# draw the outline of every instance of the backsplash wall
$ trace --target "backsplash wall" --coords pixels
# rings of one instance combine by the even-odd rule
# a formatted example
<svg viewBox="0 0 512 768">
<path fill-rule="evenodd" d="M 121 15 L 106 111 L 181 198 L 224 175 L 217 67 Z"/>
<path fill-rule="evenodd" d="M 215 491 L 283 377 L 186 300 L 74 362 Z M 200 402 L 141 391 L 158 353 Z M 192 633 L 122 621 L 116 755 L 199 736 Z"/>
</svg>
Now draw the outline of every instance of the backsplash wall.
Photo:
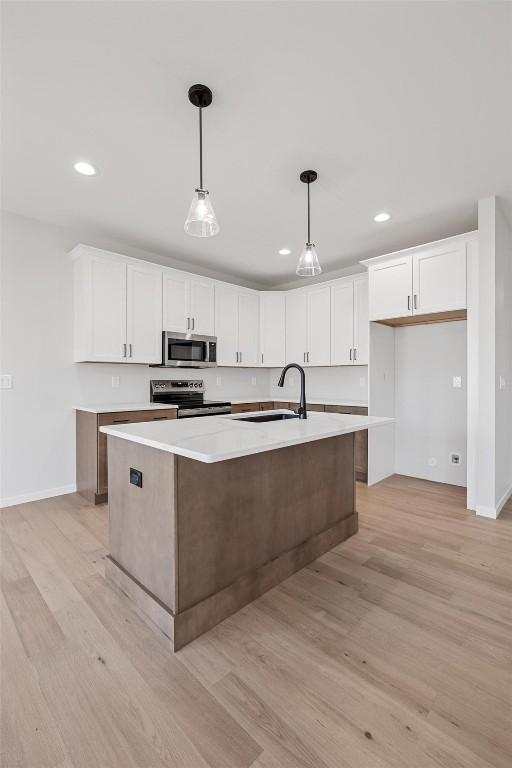
<svg viewBox="0 0 512 768">
<path fill-rule="evenodd" d="M 316 367 L 306 368 L 306 398 L 312 403 L 316 398 L 339 399 L 344 399 L 366 405 L 368 400 L 368 366 L 337 366 L 335 367 Z M 299 372 L 291 370 L 287 373 L 284 388 L 277 387 L 281 369 L 271 369 L 270 374 L 270 396 L 278 400 L 289 399 L 298 399 L 300 391 Z"/>
</svg>

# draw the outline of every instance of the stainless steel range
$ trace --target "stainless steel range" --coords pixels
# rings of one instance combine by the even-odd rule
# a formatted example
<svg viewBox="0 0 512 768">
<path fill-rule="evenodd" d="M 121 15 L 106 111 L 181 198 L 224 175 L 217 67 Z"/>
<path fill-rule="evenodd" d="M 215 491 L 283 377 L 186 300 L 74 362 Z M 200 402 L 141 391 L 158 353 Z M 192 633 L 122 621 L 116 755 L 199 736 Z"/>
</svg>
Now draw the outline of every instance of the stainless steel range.
<svg viewBox="0 0 512 768">
<path fill-rule="evenodd" d="M 231 413 L 231 402 L 204 400 L 204 382 L 200 380 L 150 380 L 150 398 L 151 402 L 178 406 L 178 418 L 183 418 Z"/>
</svg>

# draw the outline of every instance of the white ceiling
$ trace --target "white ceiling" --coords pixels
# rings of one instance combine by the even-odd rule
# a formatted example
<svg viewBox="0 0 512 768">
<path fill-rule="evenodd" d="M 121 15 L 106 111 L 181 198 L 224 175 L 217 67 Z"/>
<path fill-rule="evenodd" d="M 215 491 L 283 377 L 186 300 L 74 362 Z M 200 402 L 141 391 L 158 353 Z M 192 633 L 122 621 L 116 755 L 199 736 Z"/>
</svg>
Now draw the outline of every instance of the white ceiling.
<svg viewBox="0 0 512 768">
<path fill-rule="evenodd" d="M 267 2 L 3 2 L 3 204 L 8 210 L 63 225 L 79 226 L 136 247 L 184 260 L 195 270 L 205 266 L 270 287 L 293 279 L 297 257 L 305 238 L 305 187 L 297 178 L 302 169 L 315 168 L 320 176 L 312 188 L 312 233 L 324 271 L 340 270 L 363 258 L 475 228 L 477 199 L 494 193 L 502 196 L 512 212 L 512 3 L 468 2 L 379 3 Z M 187 88 L 196 81 L 208 84 L 214 92 L 214 104 L 205 111 L 205 180 L 222 229 L 217 237 L 203 240 L 187 237 L 182 228 L 197 178 L 197 113 L 187 100 Z M 94 178 L 79 177 L 72 168 L 77 158 L 90 160 L 101 172 Z M 377 225 L 371 219 L 381 209 L 394 214 L 391 223 Z M 284 258 L 276 252 L 286 245 L 293 251 Z"/>
</svg>

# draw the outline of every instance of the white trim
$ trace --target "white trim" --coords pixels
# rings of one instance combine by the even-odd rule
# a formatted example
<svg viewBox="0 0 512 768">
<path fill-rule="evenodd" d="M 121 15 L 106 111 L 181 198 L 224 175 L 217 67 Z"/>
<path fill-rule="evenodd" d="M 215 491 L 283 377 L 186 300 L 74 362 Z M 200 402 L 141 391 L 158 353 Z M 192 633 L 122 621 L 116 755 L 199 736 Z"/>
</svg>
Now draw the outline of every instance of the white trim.
<svg viewBox="0 0 512 768">
<path fill-rule="evenodd" d="M 468 232 L 452 236 L 438 240 L 412 246 L 396 251 L 380 255 L 359 261 L 359 263 L 365 266 L 369 266 L 391 258 L 398 258 L 407 255 L 409 255 L 424 248 L 441 245 L 463 239 L 464 240 L 470 240 L 478 237 L 478 230 L 473 230 Z"/>
<path fill-rule="evenodd" d="M 76 492 L 76 484 L 71 485 L 47 489 L 11 497 L 7 497 L 0 499 L 0 508 L 3 508 L 25 503 Z"/>
<path fill-rule="evenodd" d="M 512 484 L 506 491 L 498 503 L 495 508 L 484 506 L 477 505 L 476 510 L 477 516 L 480 516 L 494 519 L 498 518 L 504 506 L 512 495 Z"/>
</svg>

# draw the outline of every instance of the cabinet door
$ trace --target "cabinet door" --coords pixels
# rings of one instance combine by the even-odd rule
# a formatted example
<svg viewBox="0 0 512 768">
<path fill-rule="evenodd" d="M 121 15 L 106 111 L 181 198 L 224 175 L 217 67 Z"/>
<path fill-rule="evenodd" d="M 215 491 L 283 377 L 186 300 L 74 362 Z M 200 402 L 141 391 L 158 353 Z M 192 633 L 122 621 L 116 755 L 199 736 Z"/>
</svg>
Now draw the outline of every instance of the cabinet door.
<svg viewBox="0 0 512 768">
<path fill-rule="evenodd" d="M 269 291 L 260 293 L 260 364 L 269 367 L 277 367 L 284 366 L 286 357 L 285 352 L 285 294 L 278 292 Z"/>
<path fill-rule="evenodd" d="M 88 346 L 89 352 L 87 359 L 91 361 L 126 362 L 125 352 L 126 348 L 126 263 L 102 256 L 91 256 L 90 263 L 90 333 Z"/>
<path fill-rule="evenodd" d="M 354 285 L 352 280 L 333 285 L 331 289 L 331 365 L 353 365 L 354 347 Z"/>
<path fill-rule="evenodd" d="M 238 292 L 234 289 L 227 288 L 223 286 L 215 286 L 215 334 L 217 337 L 217 359 L 218 365 L 229 366 L 237 366 L 238 354 Z"/>
<path fill-rule="evenodd" d="M 404 317 L 412 314 L 412 256 L 406 256 L 374 265 L 369 268 L 369 296 L 370 320 L 378 320 Z"/>
<path fill-rule="evenodd" d="M 189 314 L 191 318 L 192 332 L 196 334 L 210 336 L 214 335 L 214 283 L 208 280 L 194 277 L 190 279 L 189 295 L 190 301 Z"/>
<path fill-rule="evenodd" d="M 307 291 L 308 319 L 308 346 L 306 352 L 306 364 L 320 366 L 329 366 L 331 362 L 331 318 L 330 303 L 331 295 L 329 285 Z"/>
<path fill-rule="evenodd" d="M 257 366 L 259 361 L 259 296 L 255 293 L 246 293 L 244 292 L 239 294 L 238 337 L 238 341 L 239 361 L 242 366 L 251 367 Z"/>
<path fill-rule="evenodd" d="M 189 281 L 186 276 L 178 272 L 170 271 L 165 270 L 163 276 L 163 330 L 181 333 L 185 333 L 190 330 L 188 320 L 190 316 L 189 307 Z"/>
<path fill-rule="evenodd" d="M 161 362 L 162 354 L 162 271 L 149 266 L 127 264 L 127 328 L 128 362 L 149 364 Z"/>
<path fill-rule="evenodd" d="M 413 255 L 413 314 L 422 314 L 461 309 L 466 308 L 466 245 L 464 241 L 422 250 Z"/>
<path fill-rule="evenodd" d="M 286 294 L 286 363 L 295 362 L 304 365 L 306 359 L 307 343 L 307 297 L 306 292 L 293 290 Z"/>
<path fill-rule="evenodd" d="M 354 290 L 354 364 L 367 365 L 369 361 L 369 330 L 368 307 L 368 280 L 366 275 L 360 278 L 355 278 L 353 282 Z"/>
</svg>

